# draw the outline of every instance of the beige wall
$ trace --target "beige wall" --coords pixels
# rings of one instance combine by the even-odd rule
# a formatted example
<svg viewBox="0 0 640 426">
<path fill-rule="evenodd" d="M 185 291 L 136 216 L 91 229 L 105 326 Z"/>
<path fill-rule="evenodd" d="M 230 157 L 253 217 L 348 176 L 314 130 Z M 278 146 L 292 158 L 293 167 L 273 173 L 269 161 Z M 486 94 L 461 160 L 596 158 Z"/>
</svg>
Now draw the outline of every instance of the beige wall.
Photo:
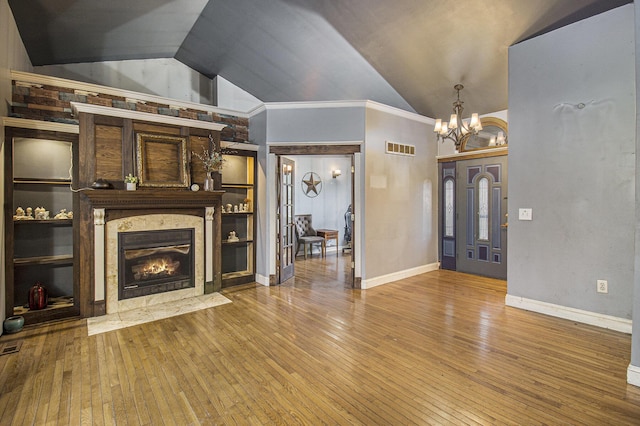
<svg viewBox="0 0 640 426">
<path fill-rule="evenodd" d="M 0 0 L 0 117 L 7 116 L 8 109 L 7 106 L 11 99 L 11 90 L 10 69 L 26 71 L 32 71 L 32 66 L 20 37 L 10 9 L 7 0 Z M 0 301 L 0 319 L 3 320 L 6 316 L 4 298 L 5 291 L 4 272 L 4 245 L 0 245 L 0 286 Z M 3 162 L 0 161 L 0 168 L 3 172 L 0 176 L 0 199 L 4 199 L 3 189 L 4 187 L 4 171 Z M 4 128 L 0 125 L 0 154 L 0 158 L 4 158 Z M 4 241 L 4 214 L 0 209 L 0 223 L 2 227 L 0 231 L 2 241 Z"/>
</svg>

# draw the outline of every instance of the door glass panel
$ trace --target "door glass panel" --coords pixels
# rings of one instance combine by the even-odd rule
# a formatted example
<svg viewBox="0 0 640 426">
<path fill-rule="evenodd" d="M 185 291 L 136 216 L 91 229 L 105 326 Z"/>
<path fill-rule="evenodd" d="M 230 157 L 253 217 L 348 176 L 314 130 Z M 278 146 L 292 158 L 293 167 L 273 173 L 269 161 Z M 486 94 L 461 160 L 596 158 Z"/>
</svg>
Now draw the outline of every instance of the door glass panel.
<svg viewBox="0 0 640 426">
<path fill-rule="evenodd" d="M 474 178 L 481 172 L 481 167 L 477 166 L 475 167 L 468 167 L 467 170 L 467 183 L 469 184 L 473 183 Z"/>
<path fill-rule="evenodd" d="M 448 179 L 445 183 L 445 236 L 450 237 L 454 237 L 454 219 L 455 215 L 454 206 L 454 183 L 452 179 Z"/>
<path fill-rule="evenodd" d="M 489 182 L 486 177 L 482 177 L 478 182 L 478 238 L 481 240 L 488 240 L 489 236 Z"/>
</svg>

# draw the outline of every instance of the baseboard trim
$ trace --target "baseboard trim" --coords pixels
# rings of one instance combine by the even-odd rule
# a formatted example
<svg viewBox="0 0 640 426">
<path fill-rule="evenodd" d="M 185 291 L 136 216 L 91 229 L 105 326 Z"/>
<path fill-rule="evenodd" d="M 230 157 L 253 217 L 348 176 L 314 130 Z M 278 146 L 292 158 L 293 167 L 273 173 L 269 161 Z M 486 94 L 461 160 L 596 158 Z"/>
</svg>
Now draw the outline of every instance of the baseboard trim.
<svg viewBox="0 0 640 426">
<path fill-rule="evenodd" d="M 268 286 L 270 285 L 270 281 L 269 277 L 264 276 L 256 273 L 255 278 L 256 283 L 260 284 L 264 286 Z"/>
<path fill-rule="evenodd" d="M 640 367 L 636 366 L 630 364 L 627 371 L 627 383 L 636 386 L 640 387 Z"/>
<path fill-rule="evenodd" d="M 626 319 L 568 307 L 507 294 L 504 302 L 508 306 L 544 314 L 613 330 L 629 334 L 632 332 L 632 321 Z"/>
<path fill-rule="evenodd" d="M 369 289 L 381 285 L 429 272 L 431 272 L 439 269 L 439 262 L 423 265 L 418 267 L 396 272 L 389 274 L 369 279 L 363 279 L 361 283 L 361 289 Z"/>
</svg>

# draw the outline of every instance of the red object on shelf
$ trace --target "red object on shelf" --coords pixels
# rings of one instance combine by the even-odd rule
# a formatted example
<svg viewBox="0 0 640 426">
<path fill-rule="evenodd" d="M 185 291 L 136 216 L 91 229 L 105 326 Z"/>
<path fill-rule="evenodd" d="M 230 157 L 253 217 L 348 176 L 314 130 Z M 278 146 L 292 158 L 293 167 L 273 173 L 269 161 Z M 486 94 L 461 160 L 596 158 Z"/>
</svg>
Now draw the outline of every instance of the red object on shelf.
<svg viewBox="0 0 640 426">
<path fill-rule="evenodd" d="M 41 282 L 37 282 L 29 291 L 29 310 L 38 310 L 46 308 L 48 304 L 48 296 L 46 288 L 42 284 Z"/>
</svg>

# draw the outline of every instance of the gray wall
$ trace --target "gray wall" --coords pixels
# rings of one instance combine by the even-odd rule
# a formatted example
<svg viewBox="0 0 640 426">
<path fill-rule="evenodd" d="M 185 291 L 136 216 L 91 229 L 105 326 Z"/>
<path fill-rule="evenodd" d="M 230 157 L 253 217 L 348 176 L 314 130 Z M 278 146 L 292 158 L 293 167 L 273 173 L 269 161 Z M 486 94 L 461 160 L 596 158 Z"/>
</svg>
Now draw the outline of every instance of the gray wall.
<svg viewBox="0 0 640 426">
<path fill-rule="evenodd" d="M 108 61 L 92 63 L 77 63 L 34 67 L 34 72 L 40 74 L 63 78 L 164 97 L 177 100 L 214 105 L 213 81 L 171 57 L 154 59 L 117 61 Z"/>
<path fill-rule="evenodd" d="M 635 210 L 636 214 L 635 225 L 635 272 L 634 287 L 633 310 L 632 341 L 631 360 L 631 365 L 635 366 L 640 369 L 640 173 L 636 173 L 636 206 Z M 640 36 L 640 2 L 635 2 L 635 52 L 636 88 L 640 86 L 640 46 L 639 42 Z M 640 105 L 640 91 L 636 90 L 636 153 L 640 144 L 640 111 L 638 111 L 638 105 Z M 636 170 L 640 170 L 640 157 L 636 154 Z"/>
<path fill-rule="evenodd" d="M 634 5 L 627 5 L 513 46 L 509 50 L 509 241 L 508 294 L 625 319 L 631 319 L 634 275 L 635 173 Z M 533 221 L 517 221 L 519 207 L 533 208 Z M 608 279 L 609 294 L 597 294 L 596 279 Z"/>
<path fill-rule="evenodd" d="M 337 103 L 323 103 L 307 104 L 290 103 L 285 106 L 269 104 L 268 113 L 267 142 L 272 143 L 292 143 L 307 142 L 312 143 L 338 141 L 360 141 L 364 140 L 365 124 L 365 109 L 361 107 L 342 107 Z"/>
<path fill-rule="evenodd" d="M 437 149 L 432 121 L 412 119 L 368 107 L 366 117 L 366 136 L 364 154 L 364 240 L 363 281 L 390 274 L 438 262 L 437 236 L 437 163 L 435 159 Z M 385 141 L 414 145 L 416 153 L 413 157 L 385 153 Z"/>
<path fill-rule="evenodd" d="M 239 88 L 220 76 L 216 76 L 213 80 L 215 105 L 221 108 L 237 111 L 248 112 L 263 105 L 262 101 L 261 101 L 249 93 Z"/>
<path fill-rule="evenodd" d="M 9 6 L 7 0 L 0 0 L 0 117 L 7 116 L 7 107 L 9 102 L 11 102 L 11 85 L 10 70 L 32 71 L 32 67 L 29 59 L 19 34 Z M 6 317 L 4 298 L 5 290 L 4 272 L 0 274 L 0 324 Z M 0 161 L 0 199 L 4 199 L 3 188 L 4 190 L 4 162 Z M 4 157 L 3 153 L 4 149 L 4 129 L 0 124 L 0 159 Z M 4 241 L 4 212 L 0 209 L 0 236 L 2 241 Z M 0 244 L 0 272 L 4 270 L 4 244 Z M 0 327 L 0 334 L 2 334 L 2 327 Z"/>
</svg>

